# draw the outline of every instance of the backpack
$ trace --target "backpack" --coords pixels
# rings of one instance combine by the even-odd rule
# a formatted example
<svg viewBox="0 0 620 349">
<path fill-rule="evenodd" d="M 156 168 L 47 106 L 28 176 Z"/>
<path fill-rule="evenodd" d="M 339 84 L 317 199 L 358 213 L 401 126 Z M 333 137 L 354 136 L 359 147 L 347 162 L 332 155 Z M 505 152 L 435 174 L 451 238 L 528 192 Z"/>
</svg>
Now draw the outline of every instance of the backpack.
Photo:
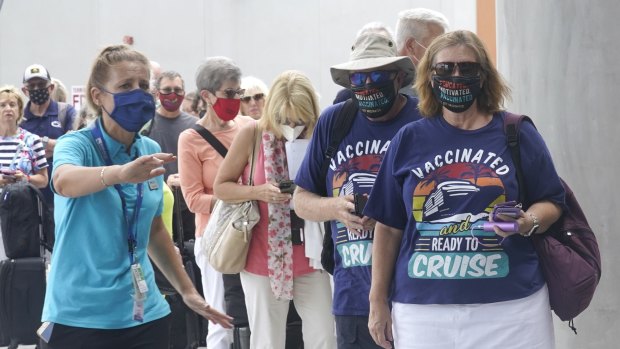
<svg viewBox="0 0 620 349">
<path fill-rule="evenodd" d="M 545 233 L 532 236 L 532 241 L 539 257 L 541 268 L 547 283 L 551 308 L 562 321 L 569 321 L 569 327 L 577 334 L 573 319 L 587 308 L 591 301 L 601 276 L 601 258 L 596 238 L 573 192 L 565 182 L 561 180 L 566 193 L 565 198 L 566 209 L 561 216 Z M 516 169 L 520 200 L 527 203 L 525 183 L 521 166 L 521 161 L 519 145 L 519 130 L 521 122 L 526 121 L 534 124 L 528 116 L 506 113 L 504 121 L 504 130 L 506 134 L 507 141 Z"/>
<path fill-rule="evenodd" d="M 324 159 L 321 169 L 321 186 L 317 194 L 323 196 L 327 196 L 327 189 L 325 181 L 331 160 L 337 151 L 338 147 L 344 138 L 349 132 L 358 109 L 357 103 L 352 99 L 348 99 L 344 104 L 339 113 L 335 115 L 332 127 L 332 131 L 328 147 L 325 152 Z M 325 232 L 323 238 L 323 246 L 321 254 L 321 263 L 324 270 L 333 275 L 335 263 L 334 254 L 334 243 L 332 238 L 331 221 L 324 222 Z"/>
<path fill-rule="evenodd" d="M 0 199 L 0 224 L 5 253 L 8 258 L 42 257 L 44 252 L 43 248 L 52 251 L 54 242 L 54 220 L 52 211 L 40 190 L 28 182 L 18 182 L 6 185 L 3 189 Z"/>
<path fill-rule="evenodd" d="M 61 102 L 58 102 L 58 119 L 61 124 L 61 126 L 63 129 L 63 131 L 66 131 L 65 126 L 67 114 L 67 111 L 69 107 L 69 104 Z"/>
</svg>

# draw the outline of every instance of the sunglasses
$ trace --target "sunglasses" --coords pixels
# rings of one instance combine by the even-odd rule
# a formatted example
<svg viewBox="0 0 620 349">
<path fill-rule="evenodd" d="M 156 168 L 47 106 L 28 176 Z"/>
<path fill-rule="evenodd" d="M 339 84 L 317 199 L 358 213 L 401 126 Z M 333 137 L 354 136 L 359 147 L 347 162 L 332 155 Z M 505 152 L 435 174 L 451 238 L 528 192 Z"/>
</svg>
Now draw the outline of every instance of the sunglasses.
<svg viewBox="0 0 620 349">
<path fill-rule="evenodd" d="M 435 72 L 435 74 L 441 77 L 446 77 L 450 76 L 454 74 L 456 68 L 458 67 L 459 72 L 461 77 L 470 77 L 478 75 L 480 72 L 480 63 L 476 62 L 439 62 L 441 63 L 436 63 L 433 69 Z"/>
<path fill-rule="evenodd" d="M 372 83 L 384 83 L 390 81 L 394 78 L 395 71 L 379 70 L 378 71 L 364 72 L 355 72 L 350 74 L 349 77 L 351 85 L 355 87 L 364 86 L 369 78 Z"/>
<path fill-rule="evenodd" d="M 241 101 L 247 103 L 248 103 L 252 100 L 250 99 L 254 99 L 255 102 L 257 102 L 263 99 L 264 97 L 264 93 L 258 93 L 252 96 L 245 96 L 241 98 Z"/>
<path fill-rule="evenodd" d="M 223 92 L 226 96 L 226 98 L 231 99 L 235 98 L 237 95 L 241 97 L 243 97 L 245 92 L 245 89 L 240 89 L 242 88 L 236 89 L 229 88 L 227 89 L 219 92 Z"/>
</svg>

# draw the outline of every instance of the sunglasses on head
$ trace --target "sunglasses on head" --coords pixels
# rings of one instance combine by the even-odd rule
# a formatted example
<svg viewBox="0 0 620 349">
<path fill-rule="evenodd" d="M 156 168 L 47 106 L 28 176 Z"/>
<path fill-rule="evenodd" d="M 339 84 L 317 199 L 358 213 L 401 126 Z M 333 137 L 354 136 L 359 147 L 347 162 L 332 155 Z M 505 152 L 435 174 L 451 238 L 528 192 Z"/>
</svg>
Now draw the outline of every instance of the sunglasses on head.
<svg viewBox="0 0 620 349">
<path fill-rule="evenodd" d="M 248 103 L 252 100 L 250 99 L 254 99 L 255 102 L 257 102 L 263 99 L 264 97 L 264 93 L 258 93 L 252 96 L 245 96 L 241 98 L 241 101 L 247 103 Z"/>
<path fill-rule="evenodd" d="M 439 62 L 434 65 L 433 69 L 435 72 L 435 74 L 441 77 L 446 77 L 450 76 L 454 74 L 456 68 L 458 67 L 459 72 L 461 77 L 470 77 L 478 75 L 480 72 L 480 63 L 476 62 Z"/>
<path fill-rule="evenodd" d="M 238 94 L 241 97 L 243 97 L 245 92 L 245 89 L 240 89 L 242 88 L 236 89 L 229 88 L 227 89 L 219 92 L 223 92 L 226 96 L 226 98 L 231 99 L 235 98 Z"/>
<path fill-rule="evenodd" d="M 364 72 L 354 72 L 349 75 L 351 85 L 359 87 L 365 85 L 367 80 L 370 79 L 371 83 L 382 83 L 390 81 L 394 78 L 395 71 L 377 70 L 378 71 Z"/>
</svg>

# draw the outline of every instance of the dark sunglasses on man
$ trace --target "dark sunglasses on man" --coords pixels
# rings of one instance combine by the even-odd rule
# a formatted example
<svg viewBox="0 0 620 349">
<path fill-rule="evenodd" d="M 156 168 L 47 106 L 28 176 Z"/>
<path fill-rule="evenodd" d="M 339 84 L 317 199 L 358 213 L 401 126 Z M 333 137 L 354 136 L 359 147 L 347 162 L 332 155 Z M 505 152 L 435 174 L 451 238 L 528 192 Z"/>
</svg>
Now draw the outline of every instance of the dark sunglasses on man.
<svg viewBox="0 0 620 349">
<path fill-rule="evenodd" d="M 395 71 L 387 70 L 376 70 L 378 71 L 362 72 L 354 72 L 349 75 L 350 82 L 353 87 L 357 87 L 364 86 L 369 79 L 371 83 L 384 83 L 390 81 L 395 77 L 396 73 Z"/>
<path fill-rule="evenodd" d="M 264 98 L 264 93 L 258 93 L 252 96 L 245 96 L 241 98 L 241 101 L 245 103 L 248 103 L 252 100 L 250 99 L 254 99 L 255 102 L 258 102 Z"/>
<path fill-rule="evenodd" d="M 441 77 L 448 77 L 454 74 L 457 67 L 459 72 L 460 76 L 465 77 L 470 77 L 477 76 L 480 72 L 480 63 L 476 62 L 439 62 L 434 65 L 433 69 L 435 72 L 435 74 Z"/>
</svg>

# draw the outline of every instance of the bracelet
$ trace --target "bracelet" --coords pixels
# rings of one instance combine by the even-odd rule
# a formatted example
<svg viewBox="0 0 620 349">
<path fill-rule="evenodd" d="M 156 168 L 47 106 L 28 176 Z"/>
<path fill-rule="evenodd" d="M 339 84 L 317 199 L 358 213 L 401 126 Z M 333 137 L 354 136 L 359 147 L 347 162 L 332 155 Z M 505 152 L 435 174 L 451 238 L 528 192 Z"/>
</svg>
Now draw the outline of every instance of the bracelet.
<svg viewBox="0 0 620 349">
<path fill-rule="evenodd" d="M 108 187 L 109 185 L 105 182 L 104 177 L 104 173 L 107 167 L 103 166 L 100 172 L 100 179 L 101 183 L 105 186 L 103 187 Z"/>
<path fill-rule="evenodd" d="M 533 223 L 532 227 L 527 233 L 523 234 L 522 235 L 526 237 L 530 237 L 532 234 L 536 234 L 539 229 L 540 226 L 539 221 L 537 216 L 531 213 L 527 213 L 527 214 L 531 219 Z"/>
</svg>

